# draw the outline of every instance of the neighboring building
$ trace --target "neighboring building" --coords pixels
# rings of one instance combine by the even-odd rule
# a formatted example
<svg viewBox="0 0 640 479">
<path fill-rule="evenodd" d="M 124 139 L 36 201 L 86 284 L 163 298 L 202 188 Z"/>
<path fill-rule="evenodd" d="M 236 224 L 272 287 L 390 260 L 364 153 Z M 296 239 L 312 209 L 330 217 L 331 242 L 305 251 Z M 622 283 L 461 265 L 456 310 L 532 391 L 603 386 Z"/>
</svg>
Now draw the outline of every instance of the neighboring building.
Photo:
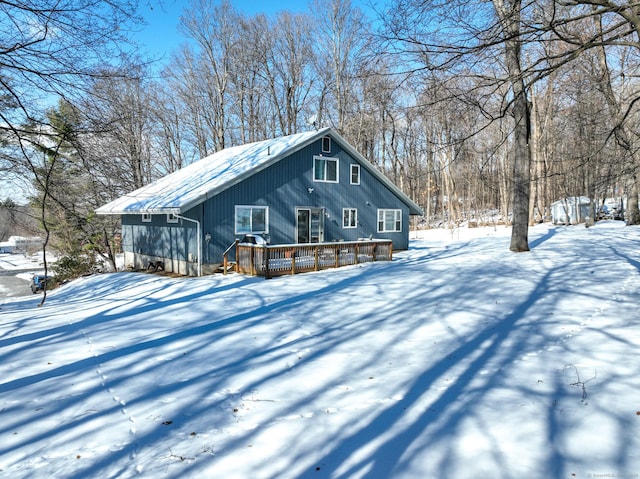
<svg viewBox="0 0 640 479">
<path fill-rule="evenodd" d="M 580 197 L 570 197 L 559 200 L 551 204 L 551 212 L 553 224 L 576 224 L 585 222 L 585 218 L 590 217 L 590 198 L 582 196 Z"/>
<path fill-rule="evenodd" d="M 164 261 L 166 270 L 194 276 L 198 257 L 203 265 L 220 264 L 225 249 L 246 234 L 268 235 L 272 244 L 312 243 L 369 238 L 392 239 L 394 249 L 408 249 L 410 215 L 422 215 L 421 209 L 330 127 L 319 130 L 228 148 L 200 160 L 99 208 L 96 213 L 106 215 L 122 215 L 122 244 L 126 265 L 143 268 L 151 261 Z"/>
<path fill-rule="evenodd" d="M 5 242 L 0 242 L 0 253 L 25 253 L 31 250 L 38 250 L 42 249 L 43 241 L 41 237 L 32 237 L 12 236 Z"/>
</svg>

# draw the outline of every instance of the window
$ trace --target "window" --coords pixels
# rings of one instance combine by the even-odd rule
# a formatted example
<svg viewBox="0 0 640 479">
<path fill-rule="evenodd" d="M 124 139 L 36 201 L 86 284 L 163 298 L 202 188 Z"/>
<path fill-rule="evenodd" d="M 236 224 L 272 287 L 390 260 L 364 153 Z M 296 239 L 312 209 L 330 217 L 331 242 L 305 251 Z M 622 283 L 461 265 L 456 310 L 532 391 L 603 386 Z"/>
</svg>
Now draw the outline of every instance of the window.
<svg viewBox="0 0 640 479">
<path fill-rule="evenodd" d="M 178 223 L 178 218 L 175 214 L 171 213 L 168 213 L 167 216 L 167 223 Z"/>
<path fill-rule="evenodd" d="M 151 214 L 147 213 L 143 213 L 145 214 L 142 214 L 142 222 L 151 222 L 152 218 L 151 219 Z"/>
<path fill-rule="evenodd" d="M 338 158 L 328 158 L 317 156 L 314 159 L 314 181 L 321 182 L 329 182 L 338 183 Z"/>
<path fill-rule="evenodd" d="M 268 233 L 268 207 L 264 206 L 235 206 L 235 234 L 261 233 Z"/>
<path fill-rule="evenodd" d="M 356 164 L 351 164 L 350 167 L 350 183 L 354 185 L 359 185 L 360 183 L 360 165 Z"/>
<path fill-rule="evenodd" d="M 323 137 L 322 140 L 322 152 L 325 153 L 330 153 L 331 151 L 331 138 L 329 137 Z"/>
<path fill-rule="evenodd" d="M 402 211 L 398 209 L 378 209 L 378 232 L 398 232 L 402 231 L 401 225 L 402 223 Z"/>
<path fill-rule="evenodd" d="M 357 228 L 357 209 L 353 208 L 343 208 L 343 228 Z"/>
</svg>

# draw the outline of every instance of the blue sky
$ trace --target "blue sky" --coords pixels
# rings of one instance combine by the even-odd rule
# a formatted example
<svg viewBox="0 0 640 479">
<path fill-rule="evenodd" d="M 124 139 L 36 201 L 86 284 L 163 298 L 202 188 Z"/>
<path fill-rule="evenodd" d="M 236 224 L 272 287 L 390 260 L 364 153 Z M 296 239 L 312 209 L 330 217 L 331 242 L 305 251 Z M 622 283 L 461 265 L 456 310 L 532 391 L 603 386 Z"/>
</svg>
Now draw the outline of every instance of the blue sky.
<svg viewBox="0 0 640 479">
<path fill-rule="evenodd" d="M 162 55 L 167 60 L 171 52 L 177 48 L 184 39 L 177 31 L 179 18 L 184 8 L 188 5 L 188 1 L 178 0 L 165 0 L 161 6 L 155 5 L 151 8 L 147 2 L 140 3 L 140 13 L 147 23 L 135 37 L 138 41 L 142 43 L 146 50 L 155 55 Z M 232 0 L 231 4 L 242 13 L 249 15 L 260 13 L 272 15 L 280 11 L 302 12 L 307 11 L 307 2 L 303 0 Z"/>
<path fill-rule="evenodd" d="M 185 39 L 178 33 L 177 28 L 180 15 L 189 2 L 185 0 L 165 0 L 160 5 L 148 6 L 154 2 L 140 2 L 140 13 L 147 23 L 135 37 L 149 53 L 155 56 L 161 56 L 168 60 L 170 53 L 178 47 Z M 268 15 L 273 15 L 280 11 L 303 12 L 308 11 L 308 2 L 304 0 L 231 0 L 231 4 L 238 10 L 247 15 L 253 15 L 259 13 L 264 13 Z M 357 6 L 366 11 L 365 0 L 352 0 L 352 5 Z"/>
</svg>

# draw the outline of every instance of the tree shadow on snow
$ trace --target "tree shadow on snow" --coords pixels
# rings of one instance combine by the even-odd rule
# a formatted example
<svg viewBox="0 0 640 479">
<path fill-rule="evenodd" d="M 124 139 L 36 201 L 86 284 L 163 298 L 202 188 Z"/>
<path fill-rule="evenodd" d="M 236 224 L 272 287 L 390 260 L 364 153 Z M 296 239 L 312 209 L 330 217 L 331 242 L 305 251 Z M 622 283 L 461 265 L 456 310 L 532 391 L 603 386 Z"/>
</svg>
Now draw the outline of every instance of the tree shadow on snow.
<svg viewBox="0 0 640 479">
<path fill-rule="evenodd" d="M 388 401 L 366 410 L 369 416 L 357 416 L 350 428 L 323 431 L 322 441 L 300 438 L 300 448 L 291 446 L 289 456 L 272 466 L 278 477 L 347 479 L 353 477 L 382 478 L 407 475 L 418 466 L 414 458 L 423 457 L 438 478 L 461 477 L 457 441 L 469 420 L 485 428 L 485 441 L 495 445 L 484 464 L 491 464 L 492 471 L 475 469 L 484 463 L 468 464 L 469 476 L 523 477 L 508 469 L 511 459 L 504 457 L 502 440 L 476 409 L 500 389 L 515 388 L 499 370 L 505 371 L 525 353 L 539 350 L 557 339 L 552 334 L 554 305 L 569 293 L 564 282 L 570 259 L 541 274 L 529 274 L 525 297 L 517 297 L 517 290 L 504 292 L 490 288 L 511 266 L 500 269 L 484 263 L 458 265 L 455 285 L 446 281 L 451 259 L 470 251 L 462 242 L 429 252 L 428 256 L 410 255 L 387 264 L 368 265 L 364 275 L 355 267 L 338 280 L 331 280 L 331 271 L 308 277 L 305 291 L 271 300 L 267 289 L 252 288 L 259 281 L 278 291 L 278 278 L 267 283 L 252 278 L 215 284 L 211 288 L 190 292 L 189 282 L 177 284 L 161 281 L 147 298 L 129 297 L 124 289 L 116 302 L 78 322 L 0 339 L 0 364 L 10 364 L 18 346 L 60 341 L 70 334 L 111 327 L 140 326 L 156 310 L 188 311 L 195 322 L 138 339 L 123 346 L 0 384 L 0 395 L 45 392 L 51 383 L 71 384 L 78 375 L 94 375 L 97 368 L 110 371 L 113 378 L 59 404 L 67 410 L 79 410 L 88 399 L 104 394 L 107 389 L 131 390 L 128 386 L 140 373 L 160 378 L 158 383 L 127 399 L 127 409 L 132 410 L 165 397 L 181 397 L 181 410 L 173 411 L 170 426 L 163 420 L 149 420 L 123 447 L 79 464 L 72 477 L 104 477 L 107 470 L 114 476 L 131 474 L 139 452 L 153 450 L 170 435 L 177 446 L 203 427 L 220 430 L 234 425 L 229 401 L 241 399 L 243 392 L 256 391 L 308 366 L 330 354 L 340 352 L 376 327 L 385 335 L 357 366 L 364 371 L 377 369 L 386 352 L 403 343 L 426 322 L 442 322 L 444 331 L 449 317 L 467 313 L 481 318 L 475 328 L 448 335 L 449 349 L 435 349 L 441 357 L 424 358 L 425 368 L 403 385 L 398 401 Z M 568 423 L 560 406 L 576 398 L 557 374 L 549 392 L 517 391 L 523 396 L 535 396 L 543 413 L 538 419 L 546 431 L 548 445 L 535 473 L 541 477 L 564 477 L 569 456 L 566 450 Z M 216 460 L 250 444 L 262 431 L 262 426 L 239 432 L 212 453 L 182 462 L 176 449 L 175 469 L 159 459 L 155 471 L 167 477 L 196 476 L 215 470 Z M 92 420 L 119 414 L 123 406 L 115 402 L 105 408 L 0 448 L 0 454 L 13 452 L 30 441 L 54 442 L 62 435 L 83 435 Z M 298 413 L 319 396 L 340 386 L 344 380 L 338 373 L 317 386 L 275 405 L 265 427 L 278 421 L 284 410 Z M 390 291 L 402 291 L 391 296 L 403 300 L 382 302 L 375 308 L 343 316 L 332 308 L 333 298 L 351 291 L 365 291 L 370 302 Z M 262 342 L 248 343 L 245 333 L 285 315 L 304 319 L 283 321 L 281 331 Z M 23 423 L 7 420 L 0 428 L 0 436 L 28 427 L 61 413 L 53 409 Z M 218 296 L 233 292 L 237 310 L 216 311 L 209 303 Z M 230 379 L 247 371 L 257 371 L 241 390 L 229 391 Z M 94 286 L 87 283 L 86 290 L 75 299 L 89 308 Z M 289 367 L 283 367 L 292 350 L 310 350 Z M 531 243 L 538 248 L 554 237 L 555 229 Z M 504 300 L 508 307 L 499 316 L 489 303 Z M 479 254 L 496 240 L 488 239 L 471 246 Z M 170 300 L 163 299 L 162 289 L 169 283 L 174 290 Z M 187 377 L 168 376 L 172 363 Z M 438 387 L 447 376 L 455 377 L 443 391 Z M 172 451 L 155 451 L 156 457 L 173 455 Z M 513 274 L 528 274 L 513 265 Z M 301 324 L 311 332 L 300 335 Z M 258 470 L 255 477 L 267 477 Z M 149 474 L 155 465 L 146 465 Z M 323 330 L 312 331 L 315 324 Z"/>
</svg>

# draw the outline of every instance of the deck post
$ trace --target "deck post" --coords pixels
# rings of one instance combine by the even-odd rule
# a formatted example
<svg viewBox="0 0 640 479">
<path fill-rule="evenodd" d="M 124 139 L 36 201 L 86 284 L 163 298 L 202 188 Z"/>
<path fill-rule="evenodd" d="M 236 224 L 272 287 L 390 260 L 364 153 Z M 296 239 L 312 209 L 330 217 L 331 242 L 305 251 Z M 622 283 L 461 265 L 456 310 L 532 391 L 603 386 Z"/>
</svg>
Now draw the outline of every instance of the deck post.
<svg viewBox="0 0 640 479">
<path fill-rule="evenodd" d="M 289 251 L 291 251 L 291 265 L 292 263 L 291 274 L 294 275 L 295 275 L 296 271 L 296 250 L 297 249 L 293 248 Z"/>
<path fill-rule="evenodd" d="M 316 245 L 314 248 L 315 267 L 315 271 L 319 271 L 319 246 Z"/>
<path fill-rule="evenodd" d="M 235 241 L 235 261 L 236 259 L 235 266 L 235 272 L 238 273 L 239 273 L 239 258 L 238 247 L 239 241 L 237 238 Z"/>
<path fill-rule="evenodd" d="M 250 247 L 250 267 L 251 275 L 254 276 L 256 275 L 255 264 L 255 249 L 252 247 Z"/>
<path fill-rule="evenodd" d="M 265 279 L 271 279 L 269 267 L 270 258 L 269 257 L 269 249 L 267 245 L 263 246 L 263 257 L 264 267 L 263 265 Z"/>
</svg>

